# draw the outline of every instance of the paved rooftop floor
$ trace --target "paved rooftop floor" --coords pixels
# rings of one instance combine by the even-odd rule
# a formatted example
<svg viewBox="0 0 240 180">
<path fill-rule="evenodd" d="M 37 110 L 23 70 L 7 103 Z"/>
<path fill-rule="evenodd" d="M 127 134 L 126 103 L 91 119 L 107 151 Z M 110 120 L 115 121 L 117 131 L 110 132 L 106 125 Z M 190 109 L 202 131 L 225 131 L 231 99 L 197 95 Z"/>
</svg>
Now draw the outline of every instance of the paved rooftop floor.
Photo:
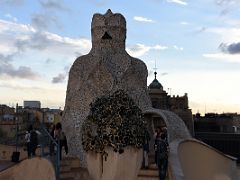
<svg viewBox="0 0 240 180">
<path fill-rule="evenodd" d="M 12 162 L 8 160 L 0 160 L 0 172 L 16 164 L 17 163 Z"/>
</svg>

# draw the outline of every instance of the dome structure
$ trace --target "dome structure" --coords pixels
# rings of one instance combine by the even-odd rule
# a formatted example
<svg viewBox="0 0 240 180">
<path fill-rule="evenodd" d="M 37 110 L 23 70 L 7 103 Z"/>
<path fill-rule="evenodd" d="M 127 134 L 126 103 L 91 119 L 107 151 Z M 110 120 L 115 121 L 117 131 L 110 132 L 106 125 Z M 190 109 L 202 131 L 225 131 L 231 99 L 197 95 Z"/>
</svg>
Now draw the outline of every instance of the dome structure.
<svg viewBox="0 0 240 180">
<path fill-rule="evenodd" d="M 163 87 L 161 84 L 161 82 L 160 84 L 156 77 L 157 73 L 158 72 L 154 72 L 155 76 L 155 78 L 149 86 L 148 88 L 151 89 L 161 89 L 162 91 Z"/>
</svg>

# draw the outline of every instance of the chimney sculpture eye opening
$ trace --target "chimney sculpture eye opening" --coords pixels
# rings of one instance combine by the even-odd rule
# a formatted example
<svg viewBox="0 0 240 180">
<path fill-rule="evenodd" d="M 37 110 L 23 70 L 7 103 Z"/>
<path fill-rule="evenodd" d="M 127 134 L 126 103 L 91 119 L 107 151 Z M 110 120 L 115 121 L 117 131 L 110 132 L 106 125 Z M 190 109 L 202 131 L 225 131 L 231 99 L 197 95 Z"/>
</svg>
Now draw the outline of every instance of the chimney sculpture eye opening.
<svg viewBox="0 0 240 180">
<path fill-rule="evenodd" d="M 107 40 L 105 39 L 111 40 L 112 38 L 106 31 L 102 37 L 102 39 Z"/>
</svg>

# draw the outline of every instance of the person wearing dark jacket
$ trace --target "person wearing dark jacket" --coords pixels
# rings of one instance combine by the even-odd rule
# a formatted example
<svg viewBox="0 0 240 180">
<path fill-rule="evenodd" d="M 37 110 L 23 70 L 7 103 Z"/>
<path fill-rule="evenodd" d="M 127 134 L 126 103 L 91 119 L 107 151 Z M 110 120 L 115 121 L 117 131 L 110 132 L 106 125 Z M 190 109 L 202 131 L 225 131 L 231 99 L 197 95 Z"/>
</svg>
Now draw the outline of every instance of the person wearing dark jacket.
<svg viewBox="0 0 240 180">
<path fill-rule="evenodd" d="M 32 126 L 29 126 L 27 133 L 26 131 L 25 137 L 27 148 L 28 158 L 31 158 L 32 151 L 31 148 L 30 137 L 30 133 L 32 129 Z"/>
<path fill-rule="evenodd" d="M 150 151 L 149 148 L 150 135 L 149 135 L 148 131 L 146 131 L 146 135 L 143 146 L 143 168 L 148 169 L 149 167 L 149 160 L 148 155 Z"/>
<path fill-rule="evenodd" d="M 32 125 L 30 125 L 27 132 L 25 136 L 25 138 L 27 142 L 27 148 L 28 154 L 28 158 L 30 158 L 36 155 L 36 151 L 38 144 L 38 136 L 36 132 L 33 128 Z"/>
<path fill-rule="evenodd" d="M 50 154 L 51 156 L 54 155 L 54 144 L 52 140 L 50 142 Z M 53 139 L 54 137 L 54 133 L 55 127 L 54 123 L 51 128 L 50 134 L 52 137 Z"/>
<path fill-rule="evenodd" d="M 165 180 L 167 171 L 168 163 L 168 150 L 169 146 L 167 140 L 167 134 L 163 133 L 160 135 L 160 139 L 156 142 L 157 144 L 157 164 L 159 171 L 159 180 Z"/>
<path fill-rule="evenodd" d="M 68 150 L 67 139 L 65 134 L 62 130 L 62 126 L 61 123 L 57 123 L 54 131 L 54 138 L 58 141 L 56 142 L 60 143 L 60 161 L 62 158 L 62 147 L 66 148 L 65 149 L 65 153 L 68 154 Z"/>
<path fill-rule="evenodd" d="M 155 142 L 154 143 L 155 157 L 155 164 L 157 164 L 157 142 L 159 141 L 161 133 L 161 127 L 158 126 L 155 131 L 154 136 Z"/>
</svg>

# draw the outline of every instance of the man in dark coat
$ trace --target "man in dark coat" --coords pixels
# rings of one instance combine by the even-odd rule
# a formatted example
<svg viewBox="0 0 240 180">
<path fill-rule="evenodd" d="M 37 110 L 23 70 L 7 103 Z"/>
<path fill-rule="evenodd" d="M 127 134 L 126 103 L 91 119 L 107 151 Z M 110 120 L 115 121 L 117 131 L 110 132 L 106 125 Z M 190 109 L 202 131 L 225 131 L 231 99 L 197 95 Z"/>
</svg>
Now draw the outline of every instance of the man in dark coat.
<svg viewBox="0 0 240 180">
<path fill-rule="evenodd" d="M 166 176 L 167 169 L 168 165 L 168 149 L 167 134 L 163 133 L 160 135 L 160 139 L 156 141 L 157 145 L 157 163 L 159 171 L 159 180 L 165 180 Z"/>
</svg>

